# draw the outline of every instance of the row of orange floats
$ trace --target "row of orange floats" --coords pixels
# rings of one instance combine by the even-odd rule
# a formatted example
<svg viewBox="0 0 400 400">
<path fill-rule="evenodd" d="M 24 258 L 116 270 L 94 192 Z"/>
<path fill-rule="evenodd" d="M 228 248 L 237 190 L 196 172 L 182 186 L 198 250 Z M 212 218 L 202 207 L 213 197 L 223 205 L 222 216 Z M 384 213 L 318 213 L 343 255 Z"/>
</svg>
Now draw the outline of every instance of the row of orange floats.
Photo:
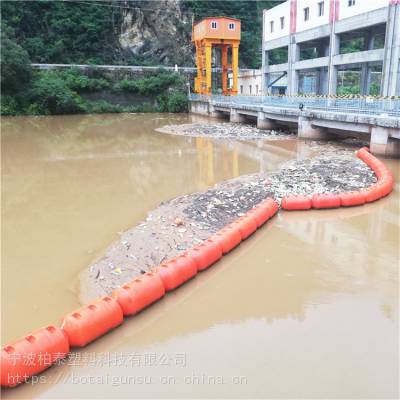
<svg viewBox="0 0 400 400">
<path fill-rule="evenodd" d="M 282 198 L 281 207 L 286 210 L 307 210 L 312 208 L 317 209 L 337 208 L 342 206 L 346 207 L 362 205 L 366 203 L 370 203 L 388 195 L 393 190 L 394 182 L 393 177 L 390 171 L 383 162 L 376 158 L 369 152 L 368 148 L 364 147 L 356 152 L 356 155 L 372 169 L 378 178 L 377 183 L 368 188 L 357 191 L 347 192 L 337 194 L 333 193 L 325 194 L 315 194 L 311 197 L 303 195 L 293 195 Z"/>
<path fill-rule="evenodd" d="M 51 325 L 38 330 L 2 348 L 1 353 L 1 386 L 14 387 L 46 369 L 60 359 L 67 357 L 71 347 L 82 347 L 86 345 L 122 323 L 125 317 L 134 315 L 158 300 L 164 296 L 166 292 L 172 291 L 194 277 L 199 272 L 208 268 L 233 249 L 276 214 L 279 208 L 277 203 L 271 199 L 266 199 L 247 213 L 213 235 L 209 238 L 180 255 L 160 265 L 152 271 L 144 274 L 123 285 L 113 292 L 111 296 L 106 296 L 76 310 L 63 318 L 60 327 Z M 26 363 L 26 357 L 29 353 L 31 362 Z"/>
<path fill-rule="evenodd" d="M 125 317 L 134 315 L 163 297 L 165 293 L 175 289 L 194 277 L 199 272 L 208 268 L 241 243 L 278 212 L 278 205 L 273 199 L 267 199 L 248 212 L 204 241 L 178 256 L 160 265 L 151 272 L 146 273 L 123 285 L 110 296 L 106 296 L 80 308 L 64 317 L 60 327 L 51 325 L 38 330 L 25 337 L 3 347 L 1 351 L 1 386 L 12 387 L 43 371 L 60 359 L 67 357 L 71 347 L 82 347 L 86 345 L 122 323 Z M 389 194 L 393 188 L 393 178 L 386 165 L 369 153 L 368 148 L 363 148 L 355 154 L 372 168 L 378 179 L 377 183 L 369 188 L 358 191 L 339 194 L 316 194 L 310 198 L 306 196 L 289 196 L 282 199 L 281 207 L 286 210 L 307 210 L 313 208 L 320 209 L 359 205 L 374 201 Z M 25 361 L 29 354 L 29 362 Z"/>
</svg>

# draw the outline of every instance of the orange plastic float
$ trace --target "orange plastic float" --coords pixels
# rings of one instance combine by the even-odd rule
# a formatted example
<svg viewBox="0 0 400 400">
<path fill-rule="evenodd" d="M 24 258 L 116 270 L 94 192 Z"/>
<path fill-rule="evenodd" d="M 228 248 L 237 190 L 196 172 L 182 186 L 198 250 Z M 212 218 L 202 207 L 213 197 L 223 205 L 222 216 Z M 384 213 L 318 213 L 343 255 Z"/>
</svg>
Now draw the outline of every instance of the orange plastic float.
<svg viewBox="0 0 400 400">
<path fill-rule="evenodd" d="M 381 180 L 379 180 L 377 185 L 379 188 L 381 192 L 382 197 L 384 197 L 388 195 L 393 189 L 394 184 L 392 179 L 388 178 L 384 178 Z"/>
<path fill-rule="evenodd" d="M 355 206 L 365 204 L 366 200 L 366 197 L 364 193 L 360 191 L 356 191 L 352 192 L 347 192 L 339 194 L 340 198 L 341 206 L 349 207 L 350 206 Z"/>
<path fill-rule="evenodd" d="M 292 196 L 288 196 L 283 198 L 281 203 L 281 207 L 286 210 L 307 210 L 311 208 L 312 207 L 312 203 L 310 198 L 306 196 L 302 195 L 294 195 Z"/>
<path fill-rule="evenodd" d="M 255 221 L 258 228 L 262 226 L 265 223 L 278 211 L 279 207 L 277 203 L 273 199 L 268 198 L 254 207 L 246 213 L 246 216 L 252 217 Z"/>
<path fill-rule="evenodd" d="M 393 190 L 394 183 L 392 174 L 391 173 L 384 163 L 369 153 L 367 148 L 363 148 L 356 152 L 356 155 L 366 163 L 374 172 L 378 178 L 378 182 L 374 185 L 370 187 L 363 190 L 366 198 L 366 202 L 372 202 L 378 200 L 378 199 L 387 195 Z"/>
<path fill-rule="evenodd" d="M 235 227 L 238 229 L 241 235 L 242 240 L 244 240 L 257 230 L 257 224 L 255 220 L 252 217 L 248 216 L 242 216 L 230 224 L 230 226 Z"/>
<path fill-rule="evenodd" d="M 279 210 L 279 206 L 277 202 L 274 200 L 269 198 L 265 200 L 260 204 L 257 207 L 263 208 L 269 211 L 269 218 L 273 217 Z"/>
<path fill-rule="evenodd" d="M 164 286 L 158 274 L 152 272 L 148 272 L 126 284 L 113 292 L 113 296 L 117 301 L 121 308 L 124 316 L 133 315 L 142 310 L 159 299 L 164 296 L 165 292 Z"/>
<path fill-rule="evenodd" d="M 51 325 L 40 329 L 26 336 L 3 347 L 1 351 L 1 386 L 12 387 L 17 385 L 25 381 L 30 377 L 41 372 L 49 367 L 58 360 L 64 358 L 68 355 L 70 347 L 66 333 L 58 327 Z"/>
<path fill-rule="evenodd" d="M 270 198 L 268 198 L 262 202 L 258 205 L 256 207 L 261 209 L 265 211 L 267 213 L 268 217 L 268 219 L 275 215 L 278 212 L 279 208 L 278 203 L 274 200 Z"/>
<path fill-rule="evenodd" d="M 179 255 L 176 259 L 180 266 L 182 275 L 185 280 L 186 281 L 192 279 L 197 273 L 197 266 L 195 260 L 191 257 L 187 251 Z"/>
<path fill-rule="evenodd" d="M 119 325 L 123 322 L 123 312 L 117 301 L 113 297 L 106 296 L 97 301 L 83 307 L 69 314 L 62 319 L 61 329 L 67 334 L 69 343 L 71 347 L 82 347 Z"/>
<path fill-rule="evenodd" d="M 381 171 L 386 170 L 386 166 L 378 159 L 371 155 L 370 154 L 370 158 L 367 159 L 367 163 L 374 172 L 381 170 Z"/>
<path fill-rule="evenodd" d="M 374 158 L 372 154 L 370 152 L 369 154 L 369 149 L 367 147 L 363 147 L 363 148 L 357 151 L 356 153 L 357 157 L 358 157 L 367 164 Z"/>
<path fill-rule="evenodd" d="M 364 193 L 365 197 L 367 203 L 373 202 L 377 200 L 382 197 L 382 192 L 380 188 L 376 185 L 374 185 L 366 189 L 363 189 L 362 192 Z"/>
<path fill-rule="evenodd" d="M 263 209 L 262 208 L 254 207 L 246 213 L 246 216 L 252 217 L 255 222 L 256 222 L 257 228 L 261 227 L 262 225 L 268 221 L 269 217 L 268 213 Z"/>
<path fill-rule="evenodd" d="M 382 179 L 391 176 L 391 174 L 390 172 L 384 164 L 382 162 L 382 164 L 373 169 L 379 181 L 379 179 Z"/>
<path fill-rule="evenodd" d="M 188 251 L 188 255 L 193 259 L 197 267 L 198 272 L 208 268 L 222 257 L 223 251 L 219 242 L 211 238 L 195 246 Z"/>
<path fill-rule="evenodd" d="M 236 229 L 228 227 L 225 227 L 212 236 L 211 237 L 215 242 L 219 244 L 220 248 L 221 248 L 222 254 L 226 254 L 241 243 L 241 236 L 240 232 Z"/>
<path fill-rule="evenodd" d="M 157 267 L 155 271 L 160 278 L 166 291 L 171 291 L 178 287 L 193 277 L 197 274 L 197 268 L 196 264 L 192 258 L 186 253 L 166 262 Z"/>
<path fill-rule="evenodd" d="M 317 194 L 313 195 L 312 200 L 312 207 L 316 209 L 336 208 L 340 207 L 341 203 L 341 200 L 339 195 L 333 194 L 327 193 L 329 194 Z"/>
<path fill-rule="evenodd" d="M 183 284 L 185 281 L 180 274 L 179 269 L 174 266 L 174 264 L 168 263 L 164 263 L 155 269 L 155 273 L 157 273 L 162 281 L 164 287 L 166 292 L 173 290 Z"/>
</svg>

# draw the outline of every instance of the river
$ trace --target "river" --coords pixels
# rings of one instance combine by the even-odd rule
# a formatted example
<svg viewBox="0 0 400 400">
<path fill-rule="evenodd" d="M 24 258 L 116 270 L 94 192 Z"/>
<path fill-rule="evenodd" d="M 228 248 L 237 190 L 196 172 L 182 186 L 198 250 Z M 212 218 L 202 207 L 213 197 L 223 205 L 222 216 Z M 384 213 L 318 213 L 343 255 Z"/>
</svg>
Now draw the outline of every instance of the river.
<svg viewBox="0 0 400 400">
<path fill-rule="evenodd" d="M 41 376 L 41 381 L 2 392 L 3 398 L 174 398 L 181 397 L 378 398 L 398 396 L 398 357 L 399 165 L 399 161 L 386 160 L 397 181 L 395 190 L 389 197 L 362 207 L 324 211 L 283 212 L 216 265 L 136 317 L 127 320 L 122 326 L 73 355 L 65 364 L 51 368 Z M 187 115 L 149 114 L 102 115 L 2 118 L 2 345 L 48 323 L 58 323 L 63 315 L 77 307 L 77 275 L 122 232 L 138 223 L 162 201 L 183 194 L 205 189 L 222 180 L 249 173 L 275 170 L 288 159 L 312 156 L 325 147 L 296 140 L 242 142 L 175 136 L 155 132 L 156 127 L 190 121 Z"/>
</svg>

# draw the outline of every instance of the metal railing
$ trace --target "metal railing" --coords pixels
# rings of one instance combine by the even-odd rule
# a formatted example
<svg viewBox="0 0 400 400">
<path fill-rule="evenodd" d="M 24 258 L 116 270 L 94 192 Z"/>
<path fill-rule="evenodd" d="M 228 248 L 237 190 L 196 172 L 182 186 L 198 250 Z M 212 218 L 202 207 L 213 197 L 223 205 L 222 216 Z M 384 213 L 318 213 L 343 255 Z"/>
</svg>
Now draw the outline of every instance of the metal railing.
<svg viewBox="0 0 400 400">
<path fill-rule="evenodd" d="M 195 73 L 198 70 L 194 67 L 181 67 L 165 66 L 161 65 L 157 66 L 145 66 L 123 65 L 101 65 L 79 64 L 44 64 L 34 63 L 30 65 L 34 68 L 43 70 L 58 69 L 70 69 L 72 68 L 82 70 L 87 70 L 91 69 L 95 70 L 126 71 L 142 72 L 149 71 L 156 72 L 161 69 L 166 71 L 187 72 Z"/>
<path fill-rule="evenodd" d="M 54 64 L 32 63 L 31 66 L 36 69 L 44 70 L 59 69 L 70 69 L 72 68 L 82 70 L 104 70 L 117 71 L 119 70 L 124 71 L 143 72 L 147 71 L 156 72 L 160 70 L 172 71 L 190 73 L 194 73 L 197 71 L 197 67 L 177 66 L 167 66 L 163 65 L 153 66 L 145 66 L 123 65 L 102 65 L 80 64 Z M 239 72 L 243 72 L 254 71 L 249 69 L 240 69 Z M 213 71 L 217 72 L 222 70 L 222 68 L 213 68 Z"/>
<path fill-rule="evenodd" d="M 349 98 L 314 96 L 251 96 L 233 96 L 211 95 L 213 96 L 194 94 L 190 94 L 190 100 L 196 100 L 209 101 L 213 104 L 217 104 L 231 106 L 239 105 L 248 106 L 269 106 L 274 107 L 299 109 L 302 105 L 304 110 L 318 110 L 333 111 L 343 113 L 352 113 L 368 115 L 400 117 L 400 98 L 357 97 Z"/>
</svg>

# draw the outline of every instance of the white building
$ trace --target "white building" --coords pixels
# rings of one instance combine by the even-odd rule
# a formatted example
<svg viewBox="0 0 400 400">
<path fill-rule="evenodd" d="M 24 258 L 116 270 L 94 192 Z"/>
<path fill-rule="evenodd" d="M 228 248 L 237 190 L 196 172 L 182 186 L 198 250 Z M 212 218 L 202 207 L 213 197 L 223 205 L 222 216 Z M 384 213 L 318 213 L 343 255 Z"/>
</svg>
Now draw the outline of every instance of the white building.
<svg viewBox="0 0 400 400">
<path fill-rule="evenodd" d="M 238 78 L 238 91 L 240 95 L 262 95 L 262 75 L 260 69 L 252 69 L 254 70 L 239 71 Z"/>
<path fill-rule="evenodd" d="M 320 94 L 336 94 L 338 71 L 348 68 L 360 72 L 360 93 L 369 95 L 371 71 L 381 71 L 382 78 L 380 88 L 381 94 L 387 96 L 400 94 L 400 0 L 289 0 L 263 12 L 263 49 L 262 86 L 265 93 L 271 93 L 271 83 L 280 77 L 287 76 L 287 94 L 294 94 L 304 92 Z M 348 52 L 346 42 L 358 36 L 364 47 L 355 52 Z"/>
<path fill-rule="evenodd" d="M 239 71 L 238 78 L 238 89 L 240 95 L 253 96 L 258 96 L 262 95 L 262 69 L 253 69 L 255 70 Z M 287 80 L 286 76 L 284 76 L 272 83 L 270 89 L 271 94 L 277 95 L 281 94 L 285 94 L 287 86 Z"/>
</svg>

